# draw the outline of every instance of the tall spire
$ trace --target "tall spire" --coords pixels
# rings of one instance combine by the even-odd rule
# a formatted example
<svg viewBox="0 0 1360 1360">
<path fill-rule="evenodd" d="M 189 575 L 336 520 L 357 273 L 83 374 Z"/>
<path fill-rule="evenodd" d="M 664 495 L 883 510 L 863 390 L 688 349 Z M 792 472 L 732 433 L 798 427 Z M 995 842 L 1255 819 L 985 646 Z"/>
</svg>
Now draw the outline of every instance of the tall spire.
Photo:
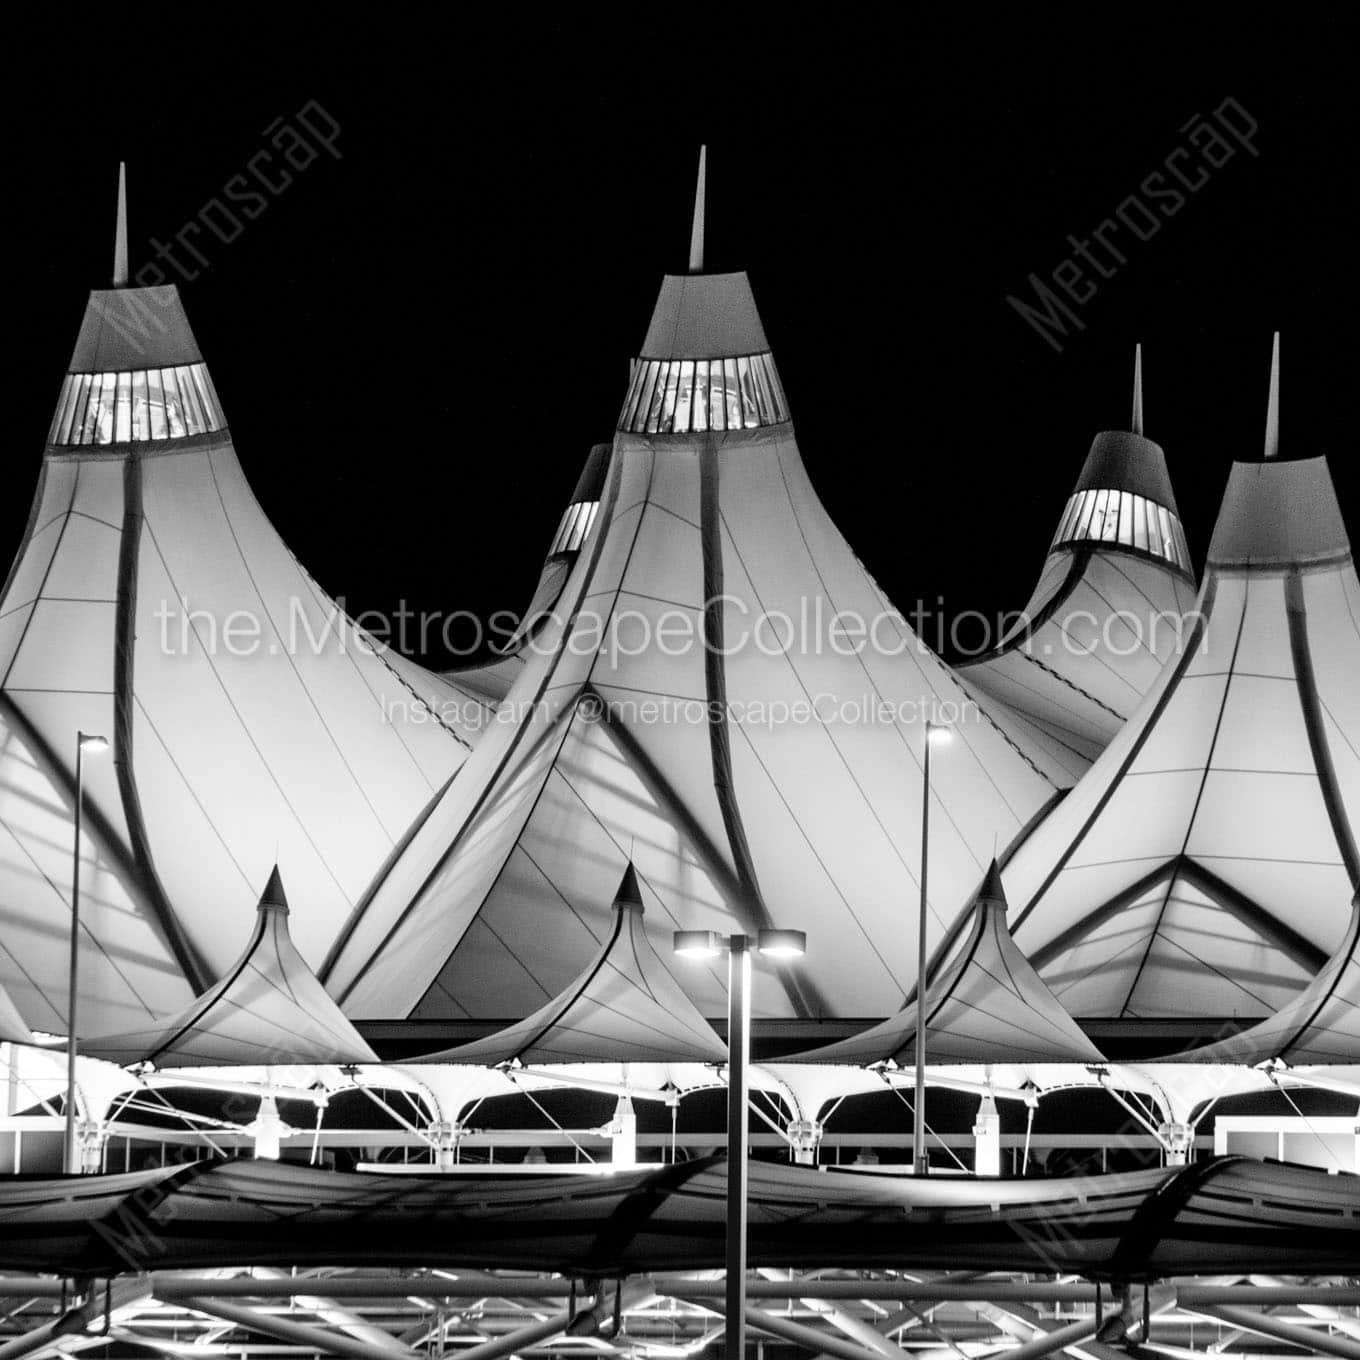
<svg viewBox="0 0 1360 1360">
<path fill-rule="evenodd" d="M 120 161 L 119 168 L 116 227 L 115 232 L 114 262 L 112 282 L 114 287 L 125 287 L 128 281 L 128 264 L 125 163 Z"/>
<path fill-rule="evenodd" d="M 1135 360 L 1131 432 L 1139 436 L 1143 436 L 1143 395 L 1141 343 L 1135 343 Z"/>
<path fill-rule="evenodd" d="M 689 272 L 694 273 L 701 273 L 703 269 L 704 237 L 705 186 L 706 176 L 706 145 L 702 145 L 700 152 L 689 257 Z"/>
<path fill-rule="evenodd" d="M 1264 448 L 1264 458 L 1268 460 L 1278 458 L 1279 444 L 1279 382 L 1280 336 L 1278 330 L 1273 337 L 1271 369 Z"/>
</svg>

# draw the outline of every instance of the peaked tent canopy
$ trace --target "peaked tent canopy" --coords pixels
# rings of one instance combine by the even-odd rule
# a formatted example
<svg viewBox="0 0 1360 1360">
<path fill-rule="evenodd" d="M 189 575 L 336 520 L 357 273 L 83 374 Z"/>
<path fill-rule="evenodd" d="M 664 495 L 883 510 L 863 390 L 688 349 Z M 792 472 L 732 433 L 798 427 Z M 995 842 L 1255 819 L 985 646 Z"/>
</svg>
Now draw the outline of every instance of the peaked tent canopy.
<svg viewBox="0 0 1360 1360">
<path fill-rule="evenodd" d="M 926 1053 L 930 1063 L 1104 1062 L 1103 1056 L 1074 1022 L 1017 948 L 1006 925 L 1007 904 L 998 863 L 993 860 L 975 901 L 972 932 L 942 974 L 926 987 Z M 917 1003 L 913 1001 L 896 1015 L 851 1038 L 786 1060 L 792 1062 L 867 1064 L 891 1060 L 902 1066 L 916 1062 Z"/>
<path fill-rule="evenodd" d="M 95 1032 L 134 1028 L 184 1005 L 227 967 L 260 883 L 277 858 L 298 898 L 295 934 L 303 955 L 318 961 L 380 872 L 458 770 L 469 748 L 459 723 L 463 694 L 362 635 L 295 560 L 250 492 L 218 398 L 174 286 L 114 288 L 91 293 L 53 420 L 25 538 L 0 594 L 0 902 L 0 977 L 33 1025 L 61 1032 L 67 1008 L 66 940 L 76 732 L 104 733 L 113 745 L 111 758 L 86 763 L 81 879 L 81 1016 Z"/>
<path fill-rule="evenodd" d="M 179 1014 L 142 1030 L 81 1042 L 83 1055 L 123 1064 L 150 1062 L 159 1067 L 177 1067 L 325 1063 L 374 1063 L 377 1057 L 322 988 L 293 945 L 288 928 L 289 907 L 276 866 L 259 901 L 255 930 L 244 952 L 226 976 Z"/>
<path fill-rule="evenodd" d="M 807 959 L 756 987 L 756 1007 L 772 1014 L 886 1014 L 914 980 L 910 956 L 890 950 L 901 902 L 916 893 L 923 719 L 954 720 L 959 738 L 936 765 L 931 930 L 937 941 L 983 872 L 997 837 L 1006 845 L 1055 798 L 1061 777 L 1019 752 L 889 604 L 827 515 L 804 470 L 783 389 L 744 273 L 667 276 L 620 414 L 599 512 L 561 594 L 557 620 L 546 623 L 498 721 L 367 901 L 320 974 L 353 1016 L 498 1017 L 533 1010 L 562 992 L 612 929 L 606 906 L 630 856 L 657 899 L 648 929 L 724 929 L 816 923 Z M 826 636 L 840 610 L 858 615 L 872 640 Z M 725 1007 L 717 975 L 697 981 L 696 1001 L 710 1015 Z"/>
<path fill-rule="evenodd" d="M 1012 856 L 1005 877 L 1018 913 L 1013 928 L 1018 943 L 1071 1012 L 1083 1016 L 1265 1017 L 1276 1012 L 1312 979 L 1345 934 L 1345 916 L 1338 908 L 1360 888 L 1360 685 L 1360 589 L 1342 517 L 1325 459 L 1234 464 L 1210 549 L 1206 579 L 1182 650 L 1128 724 L 1060 807 Z"/>
<path fill-rule="evenodd" d="M 516 1061 L 526 1065 L 599 1062 L 722 1062 L 727 1050 L 656 954 L 644 929 L 642 892 L 630 862 L 614 898 L 614 924 L 596 959 L 558 997 L 516 1025 L 476 1042 L 423 1057 L 417 1061 L 490 1065 Z"/>
<path fill-rule="evenodd" d="M 1164 1059 L 1169 1062 L 1255 1065 L 1277 1059 L 1294 1066 L 1360 1064 L 1360 894 L 1356 895 L 1345 937 L 1319 974 L 1299 993 L 1268 1019 L 1215 1043 Z"/>
<path fill-rule="evenodd" d="M 1069 771 L 1068 784 L 1074 783 L 1127 720 L 1175 650 L 1180 634 L 1176 623 L 1191 607 L 1195 593 L 1193 571 L 1162 447 L 1143 437 L 1141 346 L 1136 357 L 1132 432 L 1109 431 L 1097 434 L 1071 497 L 1065 506 L 1036 588 L 1018 620 L 993 652 L 958 668 L 965 683 L 1014 715 L 1017 742 L 1046 751 Z"/>
</svg>

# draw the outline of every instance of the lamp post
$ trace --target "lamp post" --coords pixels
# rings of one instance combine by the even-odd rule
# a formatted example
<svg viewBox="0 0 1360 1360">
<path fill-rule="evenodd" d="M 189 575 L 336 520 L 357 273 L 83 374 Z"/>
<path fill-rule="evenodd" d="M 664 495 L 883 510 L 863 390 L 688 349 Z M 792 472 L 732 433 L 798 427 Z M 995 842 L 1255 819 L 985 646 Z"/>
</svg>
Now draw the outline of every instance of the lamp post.
<svg viewBox="0 0 1360 1360">
<path fill-rule="evenodd" d="M 745 1351 L 747 1190 L 748 1151 L 746 1138 L 750 1015 L 751 945 L 763 954 L 778 958 L 798 957 L 806 952 L 806 933 L 797 930 L 761 929 L 754 938 L 746 934 L 722 935 L 715 931 L 695 930 L 674 932 L 674 951 L 678 956 L 709 960 L 726 951 L 728 958 L 728 1033 L 727 1202 L 725 1270 L 725 1354 L 728 1360 L 740 1360 Z"/>
<path fill-rule="evenodd" d="M 924 723 L 923 785 L 921 851 L 916 1022 L 913 1145 L 913 1162 L 915 1175 L 929 1175 L 929 1164 L 925 1136 L 926 988 L 927 956 L 927 899 L 930 786 L 930 758 L 932 745 L 946 743 L 953 737 L 949 727 L 928 721 Z"/>
<path fill-rule="evenodd" d="M 78 732 L 75 771 L 75 794 L 71 916 L 68 978 L 67 1049 L 67 1076 L 64 1118 L 64 1169 L 67 1174 L 77 1174 L 80 1169 L 76 1130 L 76 1078 L 78 1007 L 79 911 L 80 860 L 83 801 L 83 759 L 87 751 L 93 754 L 107 751 L 109 744 L 104 736 Z"/>
</svg>

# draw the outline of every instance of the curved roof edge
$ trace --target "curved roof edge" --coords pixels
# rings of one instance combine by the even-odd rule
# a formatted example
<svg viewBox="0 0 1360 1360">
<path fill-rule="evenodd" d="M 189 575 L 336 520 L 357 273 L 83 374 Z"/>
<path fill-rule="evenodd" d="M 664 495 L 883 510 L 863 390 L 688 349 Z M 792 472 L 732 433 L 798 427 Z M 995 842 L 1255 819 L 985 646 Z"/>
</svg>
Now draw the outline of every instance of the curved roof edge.
<svg viewBox="0 0 1360 1360">
<path fill-rule="evenodd" d="M 1233 464 L 1209 550 L 1209 568 L 1278 568 L 1316 563 L 1349 555 L 1350 546 L 1332 478 L 1325 457 L 1287 462 L 1272 461 Z"/>
<path fill-rule="evenodd" d="M 174 284 L 154 287 L 92 290 L 68 368 L 68 372 L 104 372 L 190 364 L 203 360 Z"/>
<path fill-rule="evenodd" d="M 768 352 L 769 347 L 746 273 L 665 275 L 654 311 L 639 357 L 654 359 L 716 358 Z"/>
</svg>

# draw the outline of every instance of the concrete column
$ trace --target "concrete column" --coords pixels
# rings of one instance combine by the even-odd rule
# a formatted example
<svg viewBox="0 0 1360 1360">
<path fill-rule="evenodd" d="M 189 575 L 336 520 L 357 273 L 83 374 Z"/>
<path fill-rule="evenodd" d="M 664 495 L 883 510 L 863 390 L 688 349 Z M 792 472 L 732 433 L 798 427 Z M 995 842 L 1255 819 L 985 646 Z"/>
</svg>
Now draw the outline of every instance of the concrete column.
<svg viewBox="0 0 1360 1360">
<path fill-rule="evenodd" d="M 611 1160 L 613 1165 L 620 1168 L 629 1168 L 637 1166 L 637 1120 L 632 1101 L 628 1095 L 619 1096 L 611 1123 L 607 1126 L 611 1140 Z"/>
<path fill-rule="evenodd" d="M 972 1132 L 975 1138 L 975 1175 L 998 1176 L 1001 1172 L 1000 1121 L 994 1098 L 988 1093 L 982 1095 Z"/>
</svg>

